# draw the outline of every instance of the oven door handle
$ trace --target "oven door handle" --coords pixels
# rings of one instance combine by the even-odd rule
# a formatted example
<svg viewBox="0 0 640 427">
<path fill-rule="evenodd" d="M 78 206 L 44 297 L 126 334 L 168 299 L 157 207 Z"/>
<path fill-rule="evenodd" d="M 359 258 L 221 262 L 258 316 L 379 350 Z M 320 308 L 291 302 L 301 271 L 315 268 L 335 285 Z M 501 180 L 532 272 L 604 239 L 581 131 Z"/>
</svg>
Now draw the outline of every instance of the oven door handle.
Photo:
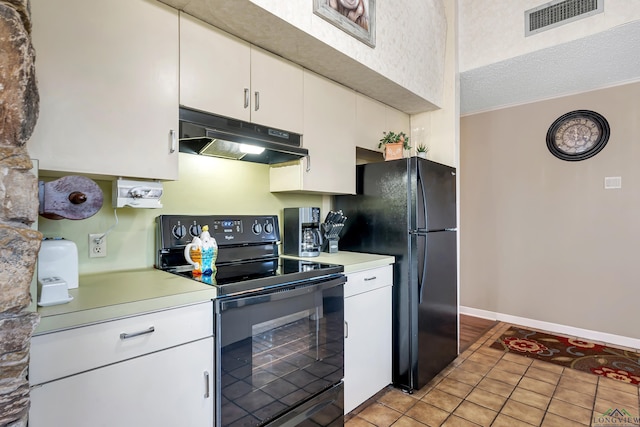
<svg viewBox="0 0 640 427">
<path fill-rule="evenodd" d="M 304 286 L 280 289 L 276 288 L 271 292 L 245 296 L 229 297 L 228 299 L 220 300 L 218 305 L 220 313 L 230 309 L 234 309 L 246 306 L 265 303 L 275 301 L 282 300 L 331 288 L 346 283 L 346 278 L 343 274 L 333 279 Z M 267 289 L 260 289 L 263 291 Z"/>
</svg>

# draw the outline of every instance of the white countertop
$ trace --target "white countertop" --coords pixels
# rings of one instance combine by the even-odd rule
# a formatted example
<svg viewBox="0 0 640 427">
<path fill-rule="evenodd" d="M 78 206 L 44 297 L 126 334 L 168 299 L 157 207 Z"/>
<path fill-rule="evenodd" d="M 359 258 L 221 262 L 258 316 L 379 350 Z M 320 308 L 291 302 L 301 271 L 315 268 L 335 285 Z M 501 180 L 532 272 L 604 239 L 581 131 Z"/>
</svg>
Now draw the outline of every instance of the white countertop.
<svg viewBox="0 0 640 427">
<path fill-rule="evenodd" d="M 69 290 L 73 300 L 67 303 L 48 307 L 38 307 L 38 312 L 41 316 L 40 324 L 35 331 L 35 335 L 129 316 L 212 300 L 217 296 L 216 288 L 193 280 L 152 268 L 110 272 L 80 275 L 78 288 Z M 333 254 L 323 253 L 317 257 L 297 257 L 282 255 L 282 257 L 342 265 L 346 274 L 393 264 L 395 260 L 393 256 L 369 254 L 342 251 Z"/>
<path fill-rule="evenodd" d="M 345 251 L 340 251 L 332 254 L 323 252 L 317 257 L 299 257 L 287 255 L 281 255 L 281 257 L 296 259 L 306 260 L 325 263 L 343 265 L 345 274 L 384 266 L 395 263 L 395 256 L 351 252 Z"/>
<path fill-rule="evenodd" d="M 79 288 L 68 290 L 73 299 L 70 303 L 38 308 L 38 312 L 41 316 L 41 321 L 35 332 L 36 335 L 51 331 L 69 328 L 154 311 L 216 299 L 217 292 L 215 287 L 159 270 L 150 268 L 146 269 L 99 273 L 79 276 Z"/>
</svg>

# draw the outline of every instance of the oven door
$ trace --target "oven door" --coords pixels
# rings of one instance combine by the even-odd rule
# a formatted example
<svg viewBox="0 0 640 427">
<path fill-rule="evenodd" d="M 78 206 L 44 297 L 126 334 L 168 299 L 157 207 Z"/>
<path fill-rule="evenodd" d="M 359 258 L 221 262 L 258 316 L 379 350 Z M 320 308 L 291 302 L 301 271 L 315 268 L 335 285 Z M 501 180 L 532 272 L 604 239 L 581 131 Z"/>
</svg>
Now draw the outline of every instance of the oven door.
<svg viewBox="0 0 640 427">
<path fill-rule="evenodd" d="M 307 281 L 265 293 L 216 300 L 216 426 L 298 425 L 301 417 L 323 419 L 320 425 L 342 425 L 343 413 L 342 394 L 344 335 L 343 286 L 346 280 L 342 274 L 329 279 Z M 297 421 L 292 424 L 292 416 Z"/>
</svg>

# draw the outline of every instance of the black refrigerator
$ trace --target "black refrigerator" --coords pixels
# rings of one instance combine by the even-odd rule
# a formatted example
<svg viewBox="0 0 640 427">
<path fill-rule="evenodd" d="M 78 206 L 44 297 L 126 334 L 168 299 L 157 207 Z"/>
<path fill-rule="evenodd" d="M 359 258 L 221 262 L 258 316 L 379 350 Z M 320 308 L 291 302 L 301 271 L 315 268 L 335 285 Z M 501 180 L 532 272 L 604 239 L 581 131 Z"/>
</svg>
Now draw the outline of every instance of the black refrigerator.
<svg viewBox="0 0 640 427">
<path fill-rule="evenodd" d="M 393 295 L 393 385 L 411 392 L 420 389 L 457 357 L 458 349 L 457 250 L 456 201 L 456 170 L 451 167 L 416 157 L 357 166 L 356 195 L 335 196 L 335 209 L 341 209 L 347 218 L 339 243 L 340 250 L 390 255 L 395 255 Z"/>
</svg>

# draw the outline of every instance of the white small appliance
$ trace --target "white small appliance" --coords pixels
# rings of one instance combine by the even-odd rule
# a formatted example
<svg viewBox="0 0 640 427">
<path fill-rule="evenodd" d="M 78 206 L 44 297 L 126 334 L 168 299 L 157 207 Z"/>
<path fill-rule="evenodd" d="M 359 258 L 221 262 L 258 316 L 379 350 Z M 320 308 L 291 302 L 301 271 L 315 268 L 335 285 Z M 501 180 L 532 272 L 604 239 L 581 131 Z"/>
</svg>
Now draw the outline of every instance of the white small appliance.
<svg viewBox="0 0 640 427">
<path fill-rule="evenodd" d="M 76 244 L 69 240 L 57 238 L 43 240 L 38 257 L 38 305 L 42 306 L 58 304 L 69 302 L 72 298 L 67 291 L 78 287 L 78 253 Z"/>
</svg>

